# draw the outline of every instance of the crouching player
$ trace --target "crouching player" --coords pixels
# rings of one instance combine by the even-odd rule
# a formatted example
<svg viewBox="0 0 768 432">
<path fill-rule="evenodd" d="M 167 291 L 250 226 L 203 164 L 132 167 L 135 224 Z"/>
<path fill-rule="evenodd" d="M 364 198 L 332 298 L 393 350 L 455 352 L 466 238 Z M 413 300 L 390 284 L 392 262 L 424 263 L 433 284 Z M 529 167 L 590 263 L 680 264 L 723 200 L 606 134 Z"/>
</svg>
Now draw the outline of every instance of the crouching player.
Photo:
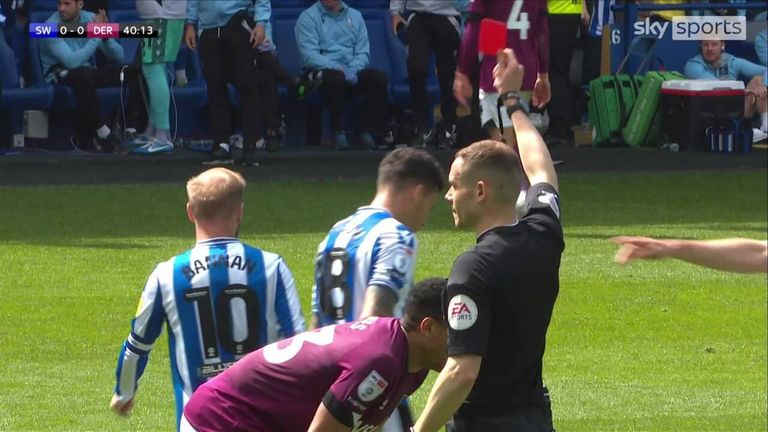
<svg viewBox="0 0 768 432">
<path fill-rule="evenodd" d="M 423 382 L 429 370 L 441 370 L 447 358 L 447 327 L 442 310 L 441 295 L 446 285 L 444 279 L 428 279 L 415 285 L 407 297 L 403 318 L 370 317 L 361 321 L 324 327 L 265 347 L 246 356 L 215 378 L 198 388 L 185 408 L 180 431 L 227 431 L 236 430 L 261 431 L 345 431 L 364 432 L 377 430 L 396 408 L 402 398 L 414 392 Z"/>
</svg>

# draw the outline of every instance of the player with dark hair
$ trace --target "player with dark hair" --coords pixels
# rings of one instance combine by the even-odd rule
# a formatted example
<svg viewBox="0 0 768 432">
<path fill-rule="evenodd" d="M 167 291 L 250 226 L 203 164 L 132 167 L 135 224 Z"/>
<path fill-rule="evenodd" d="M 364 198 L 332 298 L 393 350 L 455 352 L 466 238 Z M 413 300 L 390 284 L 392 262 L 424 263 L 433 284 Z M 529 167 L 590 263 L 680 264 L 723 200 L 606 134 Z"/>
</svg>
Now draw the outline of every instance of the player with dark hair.
<svg viewBox="0 0 768 432">
<path fill-rule="evenodd" d="M 197 390 L 185 408 L 181 431 L 213 432 L 241 430 L 256 431 L 378 431 L 403 397 L 413 393 L 423 382 L 429 370 L 438 370 L 443 367 L 446 357 L 447 328 L 441 305 L 445 279 L 428 279 L 414 286 L 407 299 L 403 319 L 372 317 L 356 322 L 331 326 L 300 334 L 288 340 L 273 344 L 248 355 L 226 371 Z"/>
<path fill-rule="evenodd" d="M 436 159 L 426 151 L 412 148 L 401 148 L 391 152 L 380 162 L 376 194 L 370 205 L 359 208 L 355 214 L 336 223 L 317 249 L 315 280 L 313 291 L 313 326 L 345 322 L 372 316 L 390 316 L 398 314 L 412 282 L 417 245 L 414 232 L 422 227 L 444 186 L 444 173 Z"/>
<path fill-rule="evenodd" d="M 479 141 L 457 153 L 449 175 L 449 189 L 445 199 L 451 202 L 455 226 L 473 230 L 477 236 L 477 244 L 457 258 L 452 268 L 446 291 L 444 307 L 449 325 L 448 361 L 438 377 L 422 414 L 413 429 L 418 432 L 438 430 L 453 417 L 453 431 L 553 431 L 549 397 L 542 380 L 542 366 L 546 334 L 559 288 L 559 266 L 564 244 L 560 216 L 557 176 L 547 147 L 520 104 L 518 91 L 523 79 L 523 69 L 510 49 L 500 52 L 494 74 L 494 84 L 505 106 L 504 111 L 511 119 L 518 142 L 520 159 L 508 145 L 495 141 Z M 518 176 L 527 174 L 531 186 L 527 195 L 524 215 L 518 220 L 515 204 Z"/>
<path fill-rule="evenodd" d="M 435 158 L 423 149 L 401 148 L 391 152 L 381 161 L 378 172 L 376 195 L 370 205 L 361 207 L 352 215 L 336 223 L 317 249 L 314 286 L 312 297 L 312 327 L 357 320 L 372 316 L 400 316 L 403 302 L 412 284 L 417 250 L 416 231 L 423 227 L 430 212 L 445 187 L 444 172 Z M 402 430 L 401 423 L 410 425 L 410 414 L 405 406 L 399 414 L 402 418 L 392 420 L 385 430 Z"/>
</svg>

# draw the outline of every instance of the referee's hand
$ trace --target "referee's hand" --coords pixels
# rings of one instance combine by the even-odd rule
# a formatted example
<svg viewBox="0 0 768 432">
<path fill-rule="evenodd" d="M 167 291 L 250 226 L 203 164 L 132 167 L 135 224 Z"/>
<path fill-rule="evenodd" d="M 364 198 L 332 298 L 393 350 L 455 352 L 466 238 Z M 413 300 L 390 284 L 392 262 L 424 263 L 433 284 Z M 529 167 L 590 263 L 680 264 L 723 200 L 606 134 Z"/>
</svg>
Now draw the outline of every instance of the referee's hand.
<svg viewBox="0 0 768 432">
<path fill-rule="evenodd" d="M 515 55 L 512 49 L 506 48 L 498 52 L 498 56 L 497 65 L 493 68 L 494 86 L 500 94 L 501 93 L 520 90 L 524 74 L 524 68 L 517 60 Z"/>
</svg>

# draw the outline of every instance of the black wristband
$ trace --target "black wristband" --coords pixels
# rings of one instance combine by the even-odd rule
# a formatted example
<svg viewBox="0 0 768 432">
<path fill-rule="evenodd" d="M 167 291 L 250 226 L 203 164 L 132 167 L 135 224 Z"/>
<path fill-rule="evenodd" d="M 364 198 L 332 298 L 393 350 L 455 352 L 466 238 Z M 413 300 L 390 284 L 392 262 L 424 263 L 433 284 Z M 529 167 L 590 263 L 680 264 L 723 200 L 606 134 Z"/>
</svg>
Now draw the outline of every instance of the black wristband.
<svg viewBox="0 0 768 432">
<path fill-rule="evenodd" d="M 507 114 L 510 118 L 516 111 L 522 111 L 527 114 L 528 113 L 524 106 L 518 101 L 514 105 L 508 106 L 506 108 Z"/>
<path fill-rule="evenodd" d="M 507 100 L 511 99 L 515 99 L 518 101 L 520 100 L 520 96 L 519 92 L 515 91 L 509 91 L 500 94 L 498 100 L 499 106 L 504 105 Z"/>
</svg>

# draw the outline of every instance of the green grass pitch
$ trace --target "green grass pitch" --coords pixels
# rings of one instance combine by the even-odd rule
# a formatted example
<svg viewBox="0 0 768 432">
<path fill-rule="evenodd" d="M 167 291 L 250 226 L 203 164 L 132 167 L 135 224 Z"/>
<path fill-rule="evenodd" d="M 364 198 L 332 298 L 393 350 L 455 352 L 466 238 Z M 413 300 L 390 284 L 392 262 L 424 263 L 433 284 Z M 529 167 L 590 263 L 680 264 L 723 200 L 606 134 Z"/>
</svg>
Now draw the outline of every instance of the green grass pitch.
<svg viewBox="0 0 768 432">
<path fill-rule="evenodd" d="M 556 426 L 559 431 L 766 431 L 766 348 L 766 276 L 728 274 L 671 261 L 640 263 L 621 268 L 611 261 L 616 248 L 605 239 L 613 235 L 630 234 L 692 238 L 747 237 L 766 239 L 768 182 L 766 171 L 624 174 L 567 174 L 560 177 L 566 244 L 561 271 L 561 289 L 549 331 L 544 378 L 551 391 Z M 113 387 L 116 357 L 136 307 L 143 284 L 155 264 L 193 245 L 193 231 L 184 214 L 184 191 L 181 179 L 177 184 L 0 188 L 0 431 L 33 430 L 173 430 L 175 423 L 165 334 L 157 342 L 139 390 L 133 415 L 127 419 L 118 418 L 107 408 Z M 304 308 L 308 311 L 314 250 L 331 225 L 371 199 L 373 180 L 320 182 L 251 182 L 247 190 L 246 218 L 240 233 L 245 241 L 283 256 L 296 276 Z M 448 274 L 454 257 L 473 243 L 473 234 L 454 230 L 448 207 L 444 201 L 436 207 L 425 230 L 420 232 L 417 278 Z M 434 376 L 412 398 L 416 415 L 422 410 Z"/>
</svg>

